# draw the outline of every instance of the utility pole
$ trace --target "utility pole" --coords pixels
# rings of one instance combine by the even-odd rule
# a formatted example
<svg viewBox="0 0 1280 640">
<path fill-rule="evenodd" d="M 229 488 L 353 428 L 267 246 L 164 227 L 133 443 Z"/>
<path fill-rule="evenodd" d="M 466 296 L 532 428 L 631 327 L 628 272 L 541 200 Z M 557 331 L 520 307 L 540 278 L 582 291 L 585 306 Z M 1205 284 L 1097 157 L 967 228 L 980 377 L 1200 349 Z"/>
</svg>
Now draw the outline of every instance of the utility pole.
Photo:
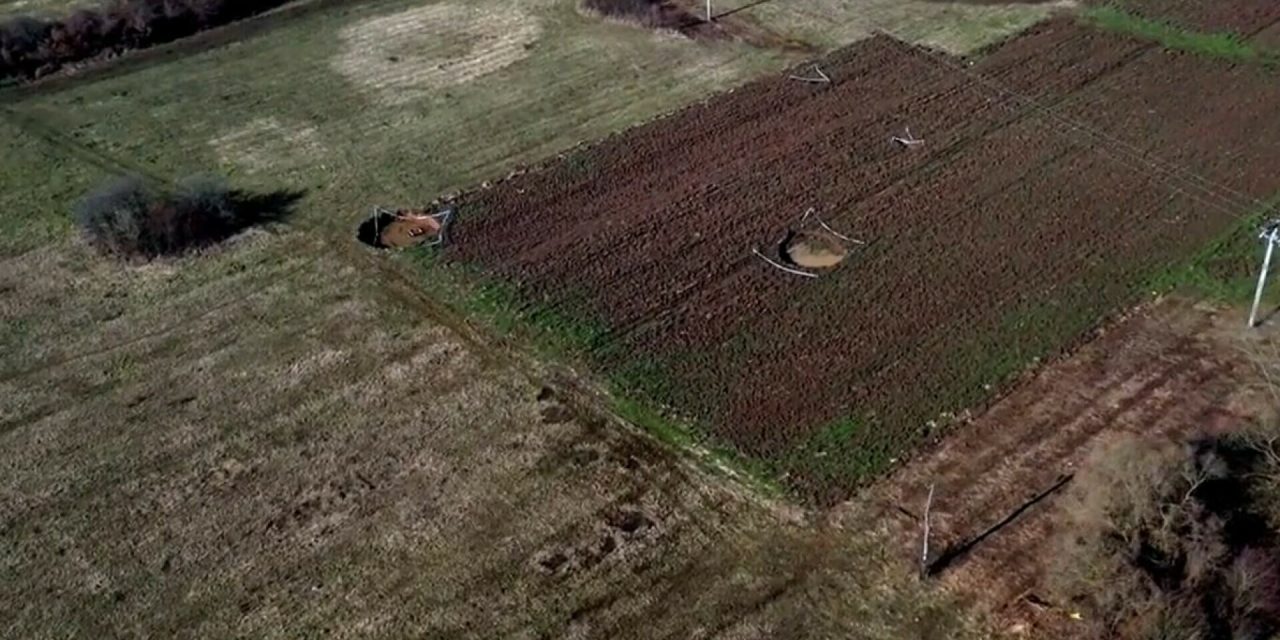
<svg viewBox="0 0 1280 640">
<path fill-rule="evenodd" d="M 706 0 L 706 22 L 713 22 L 712 4 L 712 0 Z"/>
<path fill-rule="evenodd" d="M 1275 246 L 1280 240 L 1280 219 L 1272 219 L 1265 224 L 1259 234 L 1259 238 L 1267 244 L 1262 265 L 1249 318 L 1249 328 L 1257 327 L 1257 316 L 1270 266 Z"/>
<path fill-rule="evenodd" d="M 921 550 L 920 575 L 922 579 L 928 577 L 929 561 L 930 516 L 934 495 L 935 485 L 931 482 L 923 516 L 923 530 Z"/>
</svg>

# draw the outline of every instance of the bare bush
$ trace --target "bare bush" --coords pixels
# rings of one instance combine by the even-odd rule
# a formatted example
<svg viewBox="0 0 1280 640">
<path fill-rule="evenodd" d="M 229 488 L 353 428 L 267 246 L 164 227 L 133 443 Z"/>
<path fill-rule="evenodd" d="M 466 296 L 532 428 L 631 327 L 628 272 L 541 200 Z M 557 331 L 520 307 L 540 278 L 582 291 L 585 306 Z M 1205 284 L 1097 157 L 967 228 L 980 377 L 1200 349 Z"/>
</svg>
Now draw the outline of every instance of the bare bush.
<svg viewBox="0 0 1280 640">
<path fill-rule="evenodd" d="M 677 4 L 669 0 L 582 0 L 581 6 L 585 12 L 596 15 L 604 19 L 660 30 L 677 30 L 697 24 L 699 20 Z"/>
<path fill-rule="evenodd" d="M 661 3 L 654 0 L 584 0 L 583 7 L 587 10 L 608 18 L 624 20 L 652 27 L 658 26 L 661 19 Z"/>
<path fill-rule="evenodd" d="M 1269 457 L 1260 450 L 1280 431 L 1268 434 L 1198 439 L 1189 443 L 1153 442 L 1129 437 L 1094 451 L 1067 497 L 1051 575 L 1055 592 L 1081 610 L 1097 637 L 1136 638 L 1261 638 L 1280 629 L 1280 556 L 1271 522 L 1276 501 L 1260 499 L 1259 490 L 1275 491 L 1259 485 L 1280 471 L 1280 457 Z"/>
<path fill-rule="evenodd" d="M 76 221 L 90 243 L 107 253 L 125 257 L 153 257 L 175 254 L 220 241 L 253 224 L 281 217 L 297 198 L 298 194 L 279 194 L 255 197 L 232 189 L 219 177 L 193 176 L 179 182 L 172 191 L 163 191 L 149 187 L 136 177 L 118 178 L 86 196 L 75 208 Z"/>
<path fill-rule="evenodd" d="M 0 24 L 0 78 L 34 78 L 54 71 L 66 65 L 108 54 L 164 43 L 278 7 L 289 0 L 113 0 L 99 8 L 78 10 L 62 19 L 50 22 L 21 16 Z"/>
</svg>

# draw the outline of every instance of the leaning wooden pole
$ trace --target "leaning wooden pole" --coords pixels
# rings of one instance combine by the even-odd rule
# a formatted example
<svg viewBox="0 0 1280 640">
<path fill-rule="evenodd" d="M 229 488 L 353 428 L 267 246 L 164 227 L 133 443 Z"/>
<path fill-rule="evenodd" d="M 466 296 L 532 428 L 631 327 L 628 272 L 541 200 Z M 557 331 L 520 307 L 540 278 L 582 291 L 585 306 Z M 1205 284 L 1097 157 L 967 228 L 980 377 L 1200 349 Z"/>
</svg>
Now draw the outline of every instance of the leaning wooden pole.
<svg viewBox="0 0 1280 640">
<path fill-rule="evenodd" d="M 923 522 L 922 547 L 920 567 L 920 574 L 922 578 L 927 577 L 928 573 L 928 569 L 930 528 L 930 514 L 934 493 L 935 485 L 931 483 L 923 515 Z"/>
</svg>

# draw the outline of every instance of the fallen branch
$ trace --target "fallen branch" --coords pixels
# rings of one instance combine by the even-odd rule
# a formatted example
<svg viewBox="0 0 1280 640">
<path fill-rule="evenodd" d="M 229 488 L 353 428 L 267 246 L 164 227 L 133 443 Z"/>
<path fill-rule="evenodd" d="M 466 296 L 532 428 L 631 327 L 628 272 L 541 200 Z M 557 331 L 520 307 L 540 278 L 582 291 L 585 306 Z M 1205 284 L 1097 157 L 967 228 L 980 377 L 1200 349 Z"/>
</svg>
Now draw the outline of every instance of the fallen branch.
<svg viewBox="0 0 1280 640">
<path fill-rule="evenodd" d="M 929 568 L 929 563 L 930 517 L 930 513 L 934 495 L 935 485 L 931 484 L 929 490 L 928 496 L 924 510 L 923 521 L 922 549 L 920 567 L 920 577 L 927 577 Z"/>
<path fill-rule="evenodd" d="M 924 144 L 924 140 L 915 138 L 911 133 L 909 127 L 905 127 L 905 136 L 891 136 L 891 143 L 897 143 L 909 148 L 913 146 Z"/>
<path fill-rule="evenodd" d="M 800 223 L 803 224 L 812 216 L 823 229 L 840 239 L 853 244 L 862 245 L 868 244 L 864 241 L 852 238 L 836 231 L 825 222 L 816 212 L 815 208 L 810 207 L 802 217 Z"/>
<path fill-rule="evenodd" d="M 778 269 L 791 274 L 811 278 L 818 278 L 817 274 L 790 268 L 782 264 L 767 257 L 757 249 L 753 247 L 752 251 L 755 255 L 768 264 Z"/>
<path fill-rule="evenodd" d="M 821 69 L 818 64 L 813 64 L 813 71 L 817 74 L 818 78 L 793 75 L 789 75 L 789 79 L 804 82 L 818 84 L 830 84 L 831 80 Z"/>
</svg>

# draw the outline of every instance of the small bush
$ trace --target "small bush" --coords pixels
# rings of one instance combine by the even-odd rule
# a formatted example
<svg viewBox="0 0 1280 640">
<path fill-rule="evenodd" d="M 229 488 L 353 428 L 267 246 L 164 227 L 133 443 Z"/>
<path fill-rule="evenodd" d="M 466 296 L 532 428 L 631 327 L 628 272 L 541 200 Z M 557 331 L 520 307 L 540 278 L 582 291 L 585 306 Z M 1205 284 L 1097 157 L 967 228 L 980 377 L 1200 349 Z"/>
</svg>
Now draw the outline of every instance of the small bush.
<svg viewBox="0 0 1280 640">
<path fill-rule="evenodd" d="M 582 5 L 585 10 L 607 19 L 636 24 L 651 28 L 667 28 L 678 26 L 679 18 L 684 12 L 676 10 L 667 0 L 583 0 Z"/>
<path fill-rule="evenodd" d="M 233 190 L 220 177 L 194 176 L 180 181 L 172 191 L 160 191 L 149 187 L 135 176 L 112 181 L 86 196 L 75 208 L 75 220 L 91 244 L 106 252 L 120 256 L 149 258 L 179 253 L 218 242 L 255 223 L 280 217 L 298 196 L 289 194 L 255 197 Z"/>
</svg>

